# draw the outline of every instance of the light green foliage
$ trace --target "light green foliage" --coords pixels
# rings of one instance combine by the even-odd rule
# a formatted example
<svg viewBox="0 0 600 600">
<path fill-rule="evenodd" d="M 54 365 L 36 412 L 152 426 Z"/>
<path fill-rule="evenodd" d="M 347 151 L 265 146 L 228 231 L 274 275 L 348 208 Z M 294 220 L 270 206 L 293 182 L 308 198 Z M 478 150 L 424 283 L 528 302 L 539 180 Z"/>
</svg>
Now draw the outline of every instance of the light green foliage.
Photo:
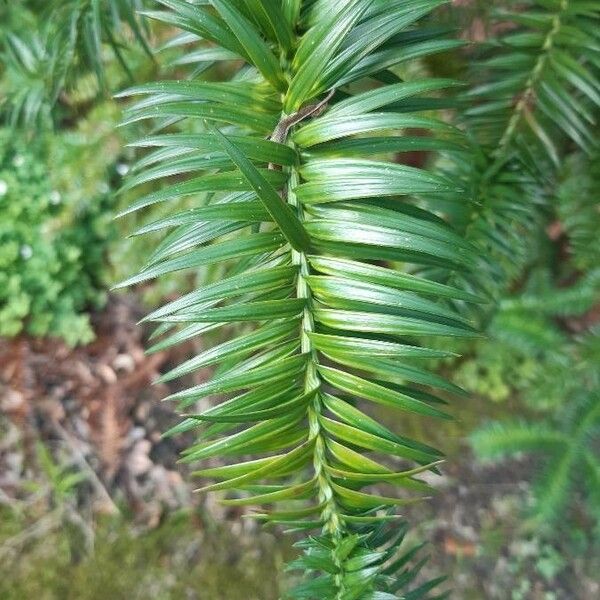
<svg viewBox="0 0 600 600">
<path fill-rule="evenodd" d="M 115 233 L 110 223 L 108 196 L 99 195 L 86 204 L 70 205 L 69 197 L 53 187 L 52 170 L 42 156 L 44 147 L 3 130 L 0 140 L 0 259 L 0 336 L 13 336 L 23 331 L 36 336 L 57 336 L 72 344 L 88 341 L 93 337 L 86 311 L 88 307 L 104 302 L 106 242 Z"/>
<path fill-rule="evenodd" d="M 151 595 L 162 600 L 178 600 L 199 595 L 204 600 L 243 599 L 248 600 L 278 600 L 282 591 L 279 576 L 285 556 L 290 554 L 289 546 L 271 535 L 237 529 L 233 531 L 231 525 L 215 523 L 201 508 L 169 513 L 159 525 L 133 527 L 125 516 L 90 515 L 83 499 L 87 497 L 86 473 L 79 470 L 80 466 L 59 444 L 53 444 L 55 456 L 48 446 L 38 442 L 35 449 L 39 472 L 28 471 L 18 498 L 6 498 L 0 507 L 0 599 L 5 600 L 22 600 L 32 598 L 43 600 L 142 600 Z"/>
<path fill-rule="evenodd" d="M 435 202 L 458 192 L 457 182 L 439 173 L 395 163 L 393 153 L 423 149 L 448 154 L 466 149 L 461 133 L 430 111 L 447 104 L 437 96 L 456 82 L 424 78 L 404 82 L 389 68 L 457 45 L 441 37 L 438 29 L 416 28 L 416 21 L 442 3 L 413 1 L 279 2 L 268 0 L 192 4 L 179 0 L 161 0 L 164 10 L 147 12 L 150 18 L 184 29 L 182 63 L 231 64 L 231 81 L 178 80 L 142 84 L 121 94 L 137 100 L 125 109 L 125 123 L 152 122 L 152 134 L 136 145 L 154 149 L 141 159 L 127 188 L 164 178 L 164 186 L 141 195 L 124 214 L 163 204 L 171 208 L 164 218 L 142 227 L 137 233 L 166 232 L 142 270 L 121 285 L 143 283 L 173 273 L 213 267 L 204 285 L 151 313 L 146 320 L 158 323 L 155 349 L 169 347 L 207 332 L 218 335 L 218 342 L 162 376 L 167 381 L 215 365 L 211 379 L 170 396 L 186 418 L 168 433 L 195 431 L 198 439 L 184 454 L 184 461 L 198 466 L 197 476 L 215 481 L 201 490 L 227 492 L 227 506 L 266 506 L 256 518 L 310 534 L 300 544 L 305 554 L 291 565 L 308 575 L 291 597 L 336 599 L 439 598 L 438 579 L 421 585 L 414 583 L 422 563 L 411 561 L 416 551 L 402 549 L 403 531 L 389 525 L 398 518 L 394 509 L 431 490 L 418 473 L 437 470 L 441 452 L 381 425 L 368 414 L 373 404 L 424 417 L 448 418 L 442 393 L 461 394 L 461 390 L 423 367 L 423 359 L 447 355 L 418 345 L 416 340 L 473 336 L 474 328 L 448 305 L 448 298 L 475 303 L 479 298 L 461 289 L 390 268 L 389 261 L 453 271 L 470 269 L 475 263 L 474 250 L 438 216 L 415 205 L 420 194 Z M 407 140 L 396 132 L 406 127 L 425 129 L 430 135 Z M 206 397 L 220 401 L 200 413 L 195 404 Z M 205 461 L 222 456 L 228 464 L 215 467 Z M 385 490 L 392 485 L 402 493 L 396 496 Z M 373 89 L 368 79 L 384 81 Z"/>
<path fill-rule="evenodd" d="M 86 474 L 76 471 L 69 465 L 61 465 L 55 461 L 47 447 L 40 442 L 36 444 L 37 458 L 43 472 L 48 481 L 52 493 L 53 501 L 60 504 L 73 497 L 76 489 L 78 485 L 87 479 Z"/>
<path fill-rule="evenodd" d="M 460 366 L 457 379 L 467 388 L 497 400 L 504 400 L 517 394 L 528 407 L 547 416 L 528 421 L 494 423 L 475 431 L 471 439 L 475 450 L 479 457 L 496 459 L 519 453 L 537 453 L 545 468 L 535 479 L 536 503 L 531 515 L 537 520 L 551 522 L 564 516 L 564 509 L 576 494 L 587 496 L 589 512 L 597 521 L 600 515 L 598 476 L 599 462 L 596 445 L 600 429 L 600 331 L 597 325 L 586 326 L 586 315 L 592 315 L 600 299 L 600 274 L 596 266 L 600 257 L 591 238 L 589 244 L 581 245 L 568 239 L 566 243 L 572 254 L 558 265 L 533 268 L 519 293 L 507 295 L 502 299 L 488 326 L 490 339 L 479 343 L 472 358 Z M 572 204 L 583 206 L 592 215 L 598 208 L 598 201 L 593 194 L 581 195 L 574 193 L 578 186 L 570 179 L 559 190 L 555 208 L 558 218 L 562 217 Z M 598 189 L 598 181 L 593 179 L 594 171 L 589 169 L 581 183 L 584 190 Z M 564 233 L 576 236 L 581 229 L 571 222 Z M 537 258 L 551 264 L 556 248 Z M 566 326 L 569 319 L 583 332 L 572 334 Z M 591 267 L 581 275 L 576 268 Z"/>
<path fill-rule="evenodd" d="M 589 511 L 593 518 L 600 519 L 600 461 L 596 446 L 600 430 L 600 330 L 597 325 L 584 333 L 570 337 L 552 321 L 552 317 L 582 314 L 598 302 L 600 288 L 597 271 L 592 271 L 570 288 L 546 290 L 535 294 L 528 290 L 519 297 L 505 300 L 490 326 L 491 339 L 469 364 L 478 370 L 478 378 L 467 378 L 468 369 L 462 368 L 463 382 L 482 392 L 491 374 L 511 386 L 501 390 L 508 395 L 517 392 L 530 407 L 548 414 L 542 421 L 498 422 L 476 430 L 471 439 L 475 451 L 479 457 L 496 459 L 523 452 L 539 453 L 545 469 L 536 476 L 536 502 L 532 516 L 541 521 L 550 521 L 564 517 L 563 509 L 580 489 L 587 496 Z M 485 362 L 491 358 L 497 362 Z"/>
<path fill-rule="evenodd" d="M 468 390 L 496 401 L 506 400 L 516 393 L 531 408 L 538 410 L 551 410 L 559 407 L 576 392 L 583 390 L 592 391 L 600 385 L 597 363 L 600 340 L 595 330 L 577 335 L 574 340 L 556 323 L 556 318 L 580 317 L 596 305 L 600 296 L 600 273 L 596 270 L 591 271 L 570 287 L 558 288 L 555 282 L 548 281 L 548 271 L 538 270 L 533 273 L 526 289 L 519 294 L 505 297 L 488 325 L 488 339 L 480 341 L 472 348 L 473 356 L 459 365 L 456 380 Z"/>
</svg>

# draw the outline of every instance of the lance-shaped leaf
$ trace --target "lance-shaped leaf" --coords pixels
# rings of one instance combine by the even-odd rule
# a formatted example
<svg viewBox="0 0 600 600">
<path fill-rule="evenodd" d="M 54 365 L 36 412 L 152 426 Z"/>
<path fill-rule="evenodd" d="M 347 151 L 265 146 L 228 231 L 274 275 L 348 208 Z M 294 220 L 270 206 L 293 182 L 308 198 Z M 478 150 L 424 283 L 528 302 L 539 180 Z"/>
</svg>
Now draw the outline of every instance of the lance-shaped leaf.
<svg viewBox="0 0 600 600">
<path fill-rule="evenodd" d="M 211 129 L 233 161 L 238 167 L 260 200 L 264 203 L 265 207 L 279 227 L 282 233 L 294 249 L 304 251 L 308 250 L 310 246 L 310 240 L 301 222 L 286 201 L 279 195 L 275 189 L 261 174 L 246 156 L 216 128 L 212 127 Z"/>
</svg>

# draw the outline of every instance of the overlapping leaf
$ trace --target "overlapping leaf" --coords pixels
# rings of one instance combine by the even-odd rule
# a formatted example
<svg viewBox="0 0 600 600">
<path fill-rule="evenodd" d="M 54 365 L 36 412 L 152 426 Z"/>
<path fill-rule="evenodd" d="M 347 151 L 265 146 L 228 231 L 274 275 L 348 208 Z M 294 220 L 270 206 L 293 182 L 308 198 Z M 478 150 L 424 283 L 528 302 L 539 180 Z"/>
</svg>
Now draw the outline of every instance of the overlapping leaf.
<svg viewBox="0 0 600 600">
<path fill-rule="evenodd" d="M 431 490 L 418 476 L 425 470 L 437 471 L 441 452 L 380 424 L 368 412 L 374 404 L 433 418 L 447 418 L 446 399 L 462 391 L 420 366 L 422 359 L 448 354 L 418 345 L 419 337 L 472 336 L 474 329 L 447 301 L 479 302 L 478 295 L 398 270 L 391 262 L 403 261 L 409 269 L 430 264 L 448 272 L 469 270 L 475 263 L 473 249 L 438 216 L 415 206 L 419 195 L 437 198 L 460 193 L 460 185 L 446 175 L 394 163 L 394 153 L 421 148 L 447 153 L 464 151 L 464 142 L 456 129 L 422 112 L 445 103 L 439 94 L 456 83 L 448 80 L 400 81 L 358 93 L 346 84 L 376 75 L 403 61 L 454 47 L 431 32 L 407 29 L 441 3 L 436 0 L 309 2 L 262 0 L 188 3 L 181 0 L 159 0 L 166 9 L 148 15 L 189 32 L 173 43 L 195 43 L 188 62 L 240 60 L 244 63 L 229 82 L 169 81 L 126 90 L 123 96 L 144 96 L 126 109 L 126 121 L 151 121 L 155 131 L 134 145 L 154 149 L 139 161 L 129 187 L 163 178 L 163 188 L 141 197 L 127 212 L 184 198 L 193 206 L 141 227 L 136 233 L 168 232 L 142 271 L 123 284 L 136 284 L 180 270 L 192 270 L 219 263 L 219 279 L 205 280 L 198 289 L 153 312 L 147 319 L 159 323 L 154 351 L 207 332 L 220 333 L 218 341 L 164 375 L 164 379 L 183 377 L 209 365 L 215 369 L 210 379 L 172 395 L 186 418 L 169 433 L 194 431 L 198 439 L 183 455 L 203 478 L 213 479 L 204 490 L 228 490 L 227 504 L 277 506 L 257 517 L 296 530 L 317 531 L 304 545 L 306 553 L 295 565 L 307 570 L 310 578 L 293 592 L 295 598 L 393 598 L 409 589 L 417 571 L 406 564 L 413 554 L 396 558 L 402 535 L 393 539 L 385 525 L 398 517 L 387 509 L 414 501 Z M 426 598 L 438 581 L 411 590 L 406 597 Z M 226 466 L 208 467 L 203 461 L 216 455 L 227 459 Z M 426 137 L 406 133 L 412 128 L 426 129 Z M 208 399 L 211 407 L 199 411 L 197 401 Z"/>
</svg>

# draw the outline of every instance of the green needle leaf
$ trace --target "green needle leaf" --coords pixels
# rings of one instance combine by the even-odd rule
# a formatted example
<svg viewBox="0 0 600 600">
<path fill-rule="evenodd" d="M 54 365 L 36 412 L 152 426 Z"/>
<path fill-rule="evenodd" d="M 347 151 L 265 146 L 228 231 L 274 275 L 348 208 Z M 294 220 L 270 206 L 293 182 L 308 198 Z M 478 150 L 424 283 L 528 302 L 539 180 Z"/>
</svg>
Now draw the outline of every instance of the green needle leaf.
<svg viewBox="0 0 600 600">
<path fill-rule="evenodd" d="M 223 148 L 231 158 L 244 176 L 278 226 L 285 237 L 293 248 L 299 251 L 307 251 L 310 247 L 310 239 L 299 219 L 285 200 L 281 198 L 275 189 L 261 174 L 246 156 L 225 136 L 215 127 L 207 123 L 207 126 L 219 140 Z"/>
</svg>

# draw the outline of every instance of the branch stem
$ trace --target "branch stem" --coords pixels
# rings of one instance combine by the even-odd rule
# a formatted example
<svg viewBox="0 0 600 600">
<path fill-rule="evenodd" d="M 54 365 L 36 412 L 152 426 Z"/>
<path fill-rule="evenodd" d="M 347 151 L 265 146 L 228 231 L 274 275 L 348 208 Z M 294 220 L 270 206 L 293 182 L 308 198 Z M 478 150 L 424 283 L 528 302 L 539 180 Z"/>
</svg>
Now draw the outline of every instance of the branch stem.
<svg viewBox="0 0 600 600">
<path fill-rule="evenodd" d="M 527 114 L 530 104 L 535 101 L 536 93 L 535 89 L 543 73 L 553 48 L 555 40 L 561 29 L 563 15 L 568 9 L 570 0 L 561 0 L 560 7 L 557 13 L 553 16 L 552 25 L 547 34 L 542 45 L 540 54 L 526 82 L 524 90 L 521 94 L 509 121 L 501 137 L 495 152 L 495 160 L 484 176 L 486 180 L 491 179 L 501 168 L 505 161 L 510 144 L 521 121 Z"/>
</svg>

